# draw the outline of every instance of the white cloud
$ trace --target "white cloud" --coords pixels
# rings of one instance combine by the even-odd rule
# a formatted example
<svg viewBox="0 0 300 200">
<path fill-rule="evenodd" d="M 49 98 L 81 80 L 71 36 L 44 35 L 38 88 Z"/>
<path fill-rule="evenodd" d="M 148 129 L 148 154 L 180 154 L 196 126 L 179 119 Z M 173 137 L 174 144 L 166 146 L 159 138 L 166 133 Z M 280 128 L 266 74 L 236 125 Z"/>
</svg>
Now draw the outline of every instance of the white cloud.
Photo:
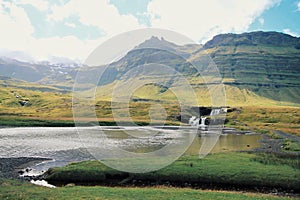
<svg viewBox="0 0 300 200">
<path fill-rule="evenodd" d="M 65 25 L 71 27 L 71 28 L 75 28 L 76 26 L 76 24 L 67 22 L 66 21 Z"/>
<path fill-rule="evenodd" d="M 64 5 L 51 7 L 47 4 L 39 4 L 44 1 L 35 0 L 31 1 L 23 0 L 19 0 L 18 3 L 5 3 L 0 0 L 0 26 L 5 28 L 1 29 L 1 35 L 0 40 L 1 48 L 12 51 L 23 51 L 39 60 L 43 60 L 53 56 L 84 60 L 96 47 L 108 38 L 119 33 L 142 27 L 139 24 L 137 19 L 131 15 L 120 15 L 117 9 L 105 0 L 100 1 L 96 0 L 90 0 L 88 3 L 81 0 L 73 0 Z M 56 37 L 40 38 L 38 39 L 33 36 L 34 29 L 28 16 L 24 9 L 20 5 L 32 3 L 32 5 L 40 9 L 47 9 L 52 10 L 52 14 L 48 17 L 49 23 L 53 23 L 53 20 L 59 21 L 64 20 L 73 14 L 78 15 L 80 22 L 86 25 L 91 25 L 96 26 L 105 32 L 107 36 L 92 40 L 83 40 L 71 35 L 63 37 Z M 76 24 L 69 22 L 65 22 L 66 26 L 74 27 Z M 9 13 L 3 11 L 4 3 L 6 8 L 10 9 Z"/>
<path fill-rule="evenodd" d="M 297 10 L 300 11 L 300 0 L 297 5 Z"/>
<path fill-rule="evenodd" d="M 48 1 L 40 0 L 14 0 L 14 3 L 4 2 L 0 0 L 0 26 L 5 28 L 1 29 L 1 35 L 0 40 L 1 48 L 16 51 L 23 51 L 39 59 L 46 59 L 50 56 L 65 57 L 73 59 L 83 59 L 102 42 L 111 37 L 120 33 L 143 27 L 133 15 L 121 15 L 115 6 L 111 5 L 108 0 L 91 0 L 87 1 L 77 0 L 72 0 L 63 5 L 50 5 Z M 220 0 L 203 1 L 197 0 L 178 1 L 170 0 L 153 0 L 148 4 L 147 13 L 144 15 L 149 15 L 152 27 L 170 29 L 188 36 L 196 41 L 208 39 L 216 34 L 224 32 L 241 32 L 246 31 L 251 23 L 260 16 L 262 12 L 280 0 L 229 0 L 225 2 Z M 35 30 L 31 23 L 25 10 L 20 6 L 25 4 L 30 4 L 43 11 L 49 13 L 47 18 L 49 23 L 62 22 L 67 26 L 72 27 L 77 26 L 73 22 L 67 21 L 70 16 L 78 16 L 80 23 L 97 27 L 105 33 L 106 35 L 95 40 L 81 40 L 74 36 L 42 38 L 38 39 L 33 36 Z M 9 8 L 10 12 L 8 13 L 3 10 L 4 7 Z"/>
<path fill-rule="evenodd" d="M 25 4 L 31 5 L 38 9 L 44 11 L 42 10 L 47 10 L 49 7 L 48 1 L 44 0 L 15 0 L 14 3 L 18 5 L 18 4 L 21 5 L 27 5 Z"/>
<path fill-rule="evenodd" d="M 57 56 L 66 57 L 74 59 L 85 59 L 93 49 L 95 49 L 101 42 L 104 38 L 93 40 L 82 41 L 74 36 L 56 37 L 37 39 L 33 37 L 34 29 L 29 19 L 27 14 L 23 8 L 16 5 L 12 3 L 6 3 L 5 7 L 10 9 L 10 13 L 3 12 L 3 5 L 1 0 L 0 1 L 0 27 L 6 27 L 1 29 L 1 33 L 0 42 L 2 51 L 0 55 L 7 55 L 3 51 L 5 48 L 7 52 L 12 51 L 20 52 L 19 51 L 25 52 L 30 55 L 39 60 L 43 60 L 48 59 L 49 56 Z M 22 54 L 18 53 L 16 56 L 17 56 Z"/>
<path fill-rule="evenodd" d="M 205 1 L 193 0 L 185 1 L 163 0 L 165 1 L 158 0 L 154 0 L 148 4 L 148 12 L 151 17 L 150 21 L 153 27 L 166 28 L 182 33 L 197 41 L 202 40 L 206 40 L 218 33 L 231 32 L 243 32 L 248 30 L 249 26 L 255 19 L 261 15 L 263 11 L 269 8 L 280 1 L 278 0 L 231 0 L 225 1 L 215 0 Z"/>
<path fill-rule="evenodd" d="M 79 59 L 81 60 L 86 58 L 91 52 L 93 50 L 101 43 L 103 39 L 96 40 L 92 40 L 84 41 L 80 40 L 74 36 L 67 36 L 63 37 L 55 37 L 39 39 L 36 39 L 32 47 L 32 54 L 39 58 L 40 59 L 47 59 L 50 57 L 54 56 L 61 57 L 65 57 L 76 60 Z M 43 51 L 40 50 L 43 49 Z"/>
<path fill-rule="evenodd" d="M 299 35 L 295 32 L 294 32 L 287 28 L 288 29 L 283 29 L 283 33 L 285 33 L 295 37 L 299 37 Z"/>
<path fill-rule="evenodd" d="M 264 25 L 264 19 L 263 18 L 259 18 L 259 23 L 262 25 Z"/>
<path fill-rule="evenodd" d="M 8 48 L 16 50 L 20 47 L 24 48 L 28 47 L 30 42 L 31 42 L 31 36 L 34 31 L 34 28 L 32 27 L 27 15 L 23 8 L 18 7 L 15 5 L 11 3 L 12 4 L 7 4 L 4 6 L 10 9 L 10 16 L 9 14 L 4 12 L 0 12 L 0 27 L 4 27 L 1 30 L 1 35 L 0 40 L 1 48 Z"/>
<path fill-rule="evenodd" d="M 58 21 L 62 20 L 72 15 L 79 15 L 79 20 L 82 24 L 95 26 L 102 30 L 109 36 L 115 35 L 123 32 L 143 27 L 139 23 L 137 19 L 132 15 L 120 15 L 116 7 L 112 5 L 106 0 L 89 0 L 88 2 L 80 0 L 73 0 L 62 6 L 56 6 L 52 7 L 52 14 L 48 18 Z"/>
</svg>

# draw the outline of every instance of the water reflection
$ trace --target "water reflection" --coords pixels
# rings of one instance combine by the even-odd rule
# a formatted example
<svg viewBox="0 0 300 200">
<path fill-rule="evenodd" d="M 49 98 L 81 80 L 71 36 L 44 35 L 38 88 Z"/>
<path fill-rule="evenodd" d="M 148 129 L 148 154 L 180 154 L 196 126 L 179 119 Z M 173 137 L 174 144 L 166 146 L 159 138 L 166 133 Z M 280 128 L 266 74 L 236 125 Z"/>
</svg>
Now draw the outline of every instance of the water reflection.
<svg viewBox="0 0 300 200">
<path fill-rule="evenodd" d="M 212 153 L 224 152 L 233 151 L 237 151 L 250 150 L 254 148 L 257 148 L 261 146 L 260 142 L 261 138 L 261 135 L 253 134 L 244 135 L 246 134 L 237 135 L 234 135 L 230 134 L 232 135 L 220 135 L 220 136 L 217 142 L 213 148 L 211 152 Z M 201 137 L 196 137 L 192 144 L 185 153 L 185 155 L 197 155 L 201 146 L 203 139 L 203 137 L 209 137 L 207 136 L 203 136 Z"/>
</svg>

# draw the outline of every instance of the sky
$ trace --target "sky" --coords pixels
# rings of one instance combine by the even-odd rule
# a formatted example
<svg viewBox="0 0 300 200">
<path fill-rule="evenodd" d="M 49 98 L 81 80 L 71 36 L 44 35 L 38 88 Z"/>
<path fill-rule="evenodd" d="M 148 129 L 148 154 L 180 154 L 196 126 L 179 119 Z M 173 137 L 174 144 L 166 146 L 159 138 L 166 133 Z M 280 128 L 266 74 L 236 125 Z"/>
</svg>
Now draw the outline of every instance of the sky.
<svg viewBox="0 0 300 200">
<path fill-rule="evenodd" d="M 300 37 L 300 0 L 212 0 L 208 1 L 202 0 L 85 0 L 0 0 L 0 56 L 12 57 L 23 61 L 44 60 L 59 60 L 66 61 L 71 60 L 82 61 L 99 45 L 113 36 L 132 30 L 150 27 L 166 29 L 175 31 L 188 37 L 197 43 L 204 43 L 217 34 L 224 33 L 238 33 L 254 31 L 276 31 L 285 33 L 296 37 Z"/>
</svg>

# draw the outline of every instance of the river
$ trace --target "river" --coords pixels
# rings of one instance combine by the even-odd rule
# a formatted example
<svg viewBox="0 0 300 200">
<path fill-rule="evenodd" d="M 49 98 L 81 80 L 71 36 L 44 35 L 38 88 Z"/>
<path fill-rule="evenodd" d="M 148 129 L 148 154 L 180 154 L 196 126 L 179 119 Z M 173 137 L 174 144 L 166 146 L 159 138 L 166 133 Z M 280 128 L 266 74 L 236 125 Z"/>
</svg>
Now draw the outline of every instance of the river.
<svg viewBox="0 0 300 200">
<path fill-rule="evenodd" d="M 99 127 L 94 127 L 80 128 L 80 131 L 85 133 L 84 137 L 78 133 L 77 128 L 72 127 L 68 128 L 54 127 L 31 127 L 25 128 L 0 128 L 0 157 L 39 157 L 52 159 L 32 167 L 32 169 L 27 175 L 39 174 L 51 167 L 67 165 L 67 163 L 93 159 L 95 158 L 89 153 L 88 149 L 95 148 L 99 145 L 96 141 L 96 136 L 99 131 Z M 157 150 L 170 143 L 179 141 L 184 134 L 195 134 L 188 129 L 164 129 L 149 127 L 102 127 L 101 132 L 106 134 L 105 148 L 109 148 L 116 146 L 125 150 L 137 153 L 145 153 Z M 249 149 L 260 147 L 260 142 L 261 136 L 256 134 L 224 134 L 219 136 L 218 140 L 212 149 L 211 153 L 242 150 L 251 150 Z M 189 155 L 198 154 L 203 141 L 207 135 L 196 136 L 189 147 L 184 154 Z"/>
</svg>

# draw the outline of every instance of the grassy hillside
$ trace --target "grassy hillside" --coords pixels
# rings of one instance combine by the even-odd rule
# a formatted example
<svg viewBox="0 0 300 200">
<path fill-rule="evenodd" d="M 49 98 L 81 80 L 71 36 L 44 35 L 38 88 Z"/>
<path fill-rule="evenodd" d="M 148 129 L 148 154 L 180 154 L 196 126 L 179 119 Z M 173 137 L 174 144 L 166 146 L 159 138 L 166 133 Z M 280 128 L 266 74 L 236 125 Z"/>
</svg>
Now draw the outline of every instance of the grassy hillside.
<svg viewBox="0 0 300 200">
<path fill-rule="evenodd" d="M 0 88 L 0 116 L 23 117 L 41 118 L 62 117 L 71 117 L 71 97 L 70 93 L 60 89 L 50 86 L 40 85 L 14 79 L 9 78 L 1 77 L 0 82 L 1 87 Z"/>
<path fill-rule="evenodd" d="M 270 92 L 278 98 L 278 100 L 274 100 L 274 98 L 270 98 L 260 95 L 253 91 L 248 87 L 237 86 L 232 84 L 226 84 L 231 80 L 227 79 L 223 79 L 225 91 L 226 93 L 224 97 L 225 101 L 225 106 L 247 106 L 251 105 L 256 106 L 299 106 L 299 100 L 294 104 L 294 99 L 290 101 L 288 99 L 293 97 L 292 93 L 294 88 L 287 88 L 286 90 L 282 90 L 286 96 L 286 101 L 280 100 L 280 93 L 276 93 L 276 90 L 269 89 L 262 87 L 260 88 L 262 93 Z M 167 102 L 174 102 L 178 101 L 178 97 L 188 100 L 191 98 L 185 87 L 177 83 L 168 88 L 159 85 L 151 84 L 144 85 L 140 87 L 132 94 L 132 98 L 143 100 L 149 100 Z M 212 104 L 211 98 L 215 96 L 209 93 L 210 91 L 204 83 L 203 78 L 198 77 L 188 78 L 189 83 L 193 89 L 195 93 L 197 99 L 190 102 L 198 102 L 198 105 L 192 105 L 195 106 L 211 106 Z M 99 86 L 95 94 L 97 100 L 102 101 L 111 101 L 113 93 L 117 84 L 122 86 L 122 81 L 117 81 L 103 86 Z M 125 90 L 123 95 L 128 95 Z M 92 94 L 93 94 L 93 91 L 88 91 Z M 119 94 L 116 96 L 120 96 Z"/>
</svg>

